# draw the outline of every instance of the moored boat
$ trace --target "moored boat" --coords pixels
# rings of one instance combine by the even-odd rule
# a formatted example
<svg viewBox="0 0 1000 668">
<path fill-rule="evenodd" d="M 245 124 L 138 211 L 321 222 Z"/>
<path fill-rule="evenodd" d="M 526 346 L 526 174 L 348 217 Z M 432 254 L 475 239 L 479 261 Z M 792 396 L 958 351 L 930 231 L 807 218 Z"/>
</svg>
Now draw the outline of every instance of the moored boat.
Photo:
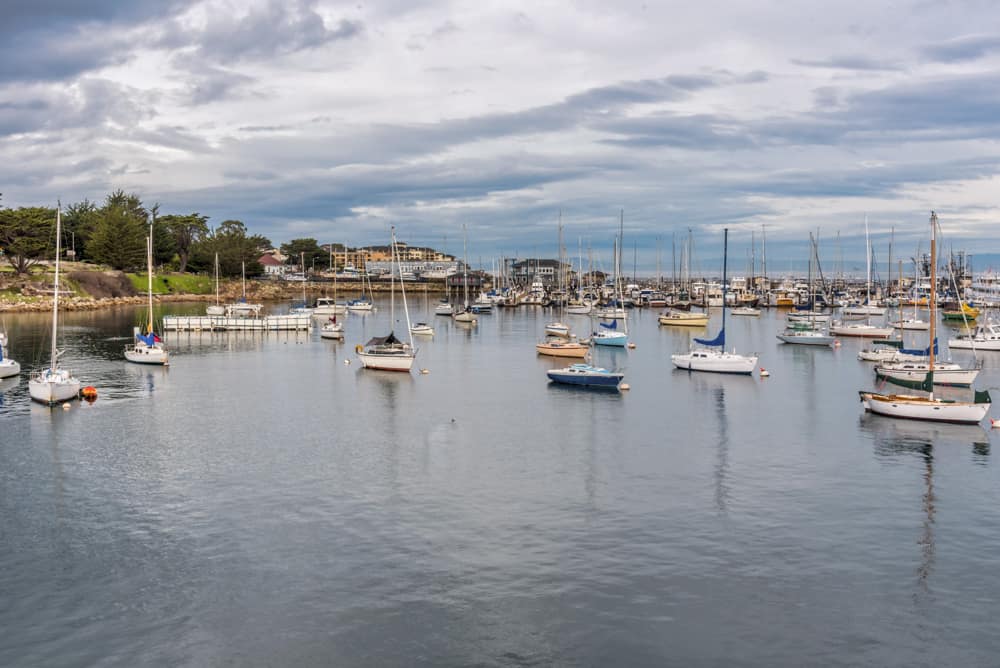
<svg viewBox="0 0 1000 668">
<path fill-rule="evenodd" d="M 612 389 L 618 390 L 624 377 L 624 372 L 613 371 L 583 363 L 577 363 L 561 369 L 554 369 L 547 371 L 548 378 L 552 381 L 558 383 L 596 388 Z"/>
</svg>

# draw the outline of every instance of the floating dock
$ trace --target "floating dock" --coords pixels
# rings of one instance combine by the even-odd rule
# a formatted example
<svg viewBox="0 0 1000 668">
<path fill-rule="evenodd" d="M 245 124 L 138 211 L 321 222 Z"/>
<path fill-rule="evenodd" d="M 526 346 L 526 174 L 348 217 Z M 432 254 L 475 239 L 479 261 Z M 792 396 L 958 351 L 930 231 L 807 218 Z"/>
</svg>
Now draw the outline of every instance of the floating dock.
<svg viewBox="0 0 1000 668">
<path fill-rule="evenodd" d="M 293 315 L 270 315 L 258 318 L 238 318 L 223 316 L 164 316 L 162 323 L 163 331 L 309 331 L 312 326 L 312 320 L 310 315 L 291 314 Z"/>
</svg>

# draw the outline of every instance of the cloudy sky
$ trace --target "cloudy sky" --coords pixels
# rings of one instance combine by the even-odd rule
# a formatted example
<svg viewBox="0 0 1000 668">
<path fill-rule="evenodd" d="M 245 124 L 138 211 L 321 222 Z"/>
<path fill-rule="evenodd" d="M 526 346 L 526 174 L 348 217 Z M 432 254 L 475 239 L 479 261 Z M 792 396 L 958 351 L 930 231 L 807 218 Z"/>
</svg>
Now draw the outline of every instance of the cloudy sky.
<svg viewBox="0 0 1000 668">
<path fill-rule="evenodd" d="M 0 28 L 0 186 L 5 207 L 101 199 L 112 189 L 131 190 L 166 213 L 200 212 L 216 223 L 234 217 L 278 243 L 298 236 L 357 244 L 384 242 L 393 223 L 401 239 L 461 253 L 463 222 L 468 228 L 470 263 L 500 255 L 553 255 L 561 210 L 565 244 L 574 256 L 581 243 L 609 262 L 620 209 L 624 210 L 626 265 L 637 247 L 640 268 L 671 267 L 672 236 L 695 238 L 695 258 L 718 257 L 722 227 L 730 227 L 730 259 L 745 266 L 752 235 L 765 229 L 770 267 L 807 259 L 809 232 L 818 233 L 824 263 L 864 264 L 864 217 L 868 215 L 878 255 L 885 259 L 891 227 L 901 256 L 927 246 L 929 210 L 938 210 L 947 243 L 980 255 L 999 252 L 1000 145 L 1000 9 L 993 1 L 827 1 L 727 0 L 723 2 L 451 2 L 415 0 L 341 4 L 316 0 L 90 0 L 5 0 Z"/>
</svg>

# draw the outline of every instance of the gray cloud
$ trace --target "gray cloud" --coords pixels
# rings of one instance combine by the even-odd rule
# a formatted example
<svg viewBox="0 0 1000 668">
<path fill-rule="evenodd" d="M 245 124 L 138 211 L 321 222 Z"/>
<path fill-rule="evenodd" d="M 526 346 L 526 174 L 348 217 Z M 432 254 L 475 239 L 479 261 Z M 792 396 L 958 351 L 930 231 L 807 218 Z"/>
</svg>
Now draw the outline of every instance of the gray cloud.
<svg viewBox="0 0 1000 668">
<path fill-rule="evenodd" d="M 927 59 L 938 62 L 953 63 L 975 60 L 1000 50 L 1000 35 L 981 35 L 967 35 L 940 42 L 933 43 L 921 48 L 920 52 Z"/>
<path fill-rule="evenodd" d="M 819 60 L 793 59 L 791 62 L 797 65 L 814 68 L 856 70 L 865 71 L 899 71 L 903 69 L 898 63 L 873 58 L 861 55 L 841 55 Z"/>
<path fill-rule="evenodd" d="M 311 0 L 272 0 L 259 7 L 251 7 L 245 16 L 235 19 L 229 14 L 213 14 L 203 31 L 196 36 L 198 59 L 205 59 L 210 62 L 229 63 L 242 60 L 268 58 L 319 47 L 334 41 L 345 40 L 358 35 L 363 31 L 363 25 L 357 21 L 342 19 L 328 27 L 315 8 L 315 2 Z"/>
</svg>

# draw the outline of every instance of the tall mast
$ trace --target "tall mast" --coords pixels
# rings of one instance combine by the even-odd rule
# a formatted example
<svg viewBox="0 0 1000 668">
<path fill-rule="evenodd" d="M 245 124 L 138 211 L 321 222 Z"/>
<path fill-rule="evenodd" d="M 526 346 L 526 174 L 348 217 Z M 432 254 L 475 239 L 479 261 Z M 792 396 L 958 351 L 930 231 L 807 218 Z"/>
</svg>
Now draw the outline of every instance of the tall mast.
<svg viewBox="0 0 1000 668">
<path fill-rule="evenodd" d="M 929 347 L 929 374 L 931 377 L 930 396 L 933 400 L 933 379 L 934 361 L 935 357 L 934 352 L 934 346 L 936 334 L 936 238 L 937 218 L 936 213 L 931 211 L 931 223 L 930 252 L 931 266 L 930 271 L 931 275 L 930 298 L 930 315 L 929 332 L 930 336 Z"/>
<path fill-rule="evenodd" d="M 728 239 L 728 228 L 724 228 L 724 258 L 723 267 L 722 290 L 723 301 L 722 308 L 722 349 L 725 353 L 725 328 L 726 306 L 727 278 Z"/>
<path fill-rule="evenodd" d="M 871 247 L 868 224 L 868 218 L 866 213 L 865 218 L 866 244 L 866 304 L 870 303 L 871 291 Z"/>
<path fill-rule="evenodd" d="M 148 336 L 153 330 L 153 313 L 152 290 L 152 254 L 153 232 L 153 220 L 151 218 L 149 235 L 147 239 L 147 260 L 148 288 L 147 292 L 148 296 L 148 315 L 146 333 Z"/>
<path fill-rule="evenodd" d="M 54 281 L 53 313 L 50 355 L 50 368 L 54 371 L 56 368 L 58 354 L 57 349 L 57 325 L 59 282 L 59 262 L 61 250 L 61 202 L 57 204 L 56 240 L 55 276 Z"/>
</svg>

